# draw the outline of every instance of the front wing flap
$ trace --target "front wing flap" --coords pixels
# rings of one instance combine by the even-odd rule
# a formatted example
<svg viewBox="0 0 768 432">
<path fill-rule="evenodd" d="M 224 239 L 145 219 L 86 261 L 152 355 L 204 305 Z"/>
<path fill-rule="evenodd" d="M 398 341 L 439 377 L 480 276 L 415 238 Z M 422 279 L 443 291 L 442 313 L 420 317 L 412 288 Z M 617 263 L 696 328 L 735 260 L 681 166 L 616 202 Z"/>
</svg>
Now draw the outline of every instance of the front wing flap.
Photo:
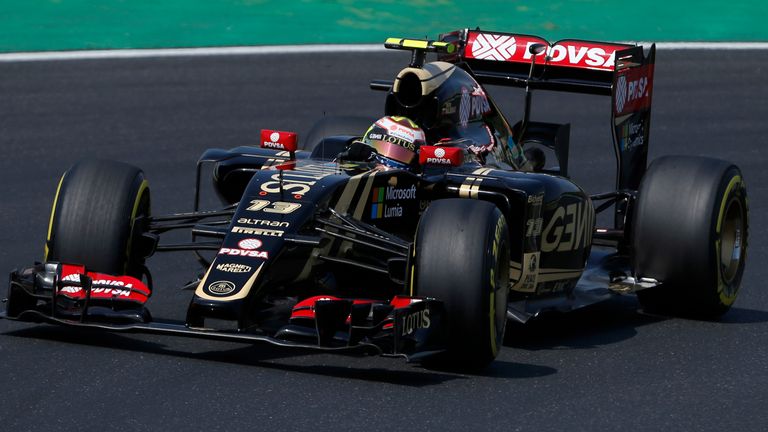
<svg viewBox="0 0 768 432">
<path fill-rule="evenodd" d="M 33 268 L 11 272 L 5 311 L 0 311 L 0 319 L 34 322 L 45 322 L 73 327 L 86 327 L 118 332 L 138 332 L 243 342 L 264 342 L 279 346 L 337 352 L 344 352 L 404 357 L 409 361 L 417 361 L 445 350 L 446 338 L 443 303 L 433 299 L 395 297 L 391 305 L 369 301 L 359 302 L 347 299 L 327 299 L 313 302 L 311 320 L 289 323 L 274 334 L 253 333 L 240 330 L 224 330 L 190 326 L 180 321 L 154 320 L 144 306 L 130 307 L 103 304 L 90 306 L 88 296 L 75 306 L 60 288 L 73 282 L 53 282 L 59 287 L 52 290 L 43 266 L 39 265 Z M 83 279 L 87 285 L 93 284 L 84 273 Z M 63 298 L 67 307 L 61 308 Z"/>
</svg>

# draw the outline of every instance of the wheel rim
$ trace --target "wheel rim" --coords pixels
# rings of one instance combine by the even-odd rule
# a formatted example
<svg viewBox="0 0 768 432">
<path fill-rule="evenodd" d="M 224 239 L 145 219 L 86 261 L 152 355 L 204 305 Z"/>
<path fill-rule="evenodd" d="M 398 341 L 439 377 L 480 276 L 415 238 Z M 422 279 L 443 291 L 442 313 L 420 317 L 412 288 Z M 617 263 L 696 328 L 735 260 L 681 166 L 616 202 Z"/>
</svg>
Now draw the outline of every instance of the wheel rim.
<svg viewBox="0 0 768 432">
<path fill-rule="evenodd" d="M 722 277 L 725 283 L 730 284 L 737 276 L 743 256 L 744 223 L 743 210 L 737 199 L 732 198 L 728 204 L 726 211 L 720 236 L 720 265 Z"/>
</svg>

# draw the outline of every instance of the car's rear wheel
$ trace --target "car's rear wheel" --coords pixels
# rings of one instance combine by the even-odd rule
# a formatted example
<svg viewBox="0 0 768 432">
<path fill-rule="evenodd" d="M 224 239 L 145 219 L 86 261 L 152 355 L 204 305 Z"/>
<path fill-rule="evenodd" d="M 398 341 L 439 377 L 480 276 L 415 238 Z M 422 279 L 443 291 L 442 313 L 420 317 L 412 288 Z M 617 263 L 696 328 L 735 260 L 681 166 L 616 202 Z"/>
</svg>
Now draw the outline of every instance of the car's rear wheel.
<svg viewBox="0 0 768 432">
<path fill-rule="evenodd" d="M 448 340 L 447 351 L 427 362 L 427 366 L 447 366 L 473 369 L 484 367 L 496 357 L 501 346 L 506 322 L 507 296 L 509 285 L 509 262 L 510 252 L 508 226 L 505 217 L 496 206 L 488 202 L 463 199 L 446 199 L 433 202 L 421 218 L 417 231 L 415 249 L 415 295 L 431 297 L 443 302 L 445 307 Z"/>
<path fill-rule="evenodd" d="M 142 276 L 144 256 L 133 246 L 139 233 L 136 222 L 139 217 L 150 215 L 150 194 L 148 184 L 141 170 L 125 163 L 103 160 L 85 160 L 76 164 L 62 176 L 53 205 L 46 244 L 45 260 L 85 265 L 88 270 L 110 274 L 125 274 L 137 277 Z"/>
<path fill-rule="evenodd" d="M 635 213 L 633 239 L 635 273 L 640 276 L 657 279 L 663 283 L 659 287 L 638 291 L 638 297 L 645 310 L 708 319 L 718 318 L 731 307 L 739 291 L 746 258 L 748 231 L 748 213 L 746 187 L 739 169 L 731 163 L 716 159 L 700 157 L 667 156 L 654 161 L 642 181 Z"/>
</svg>

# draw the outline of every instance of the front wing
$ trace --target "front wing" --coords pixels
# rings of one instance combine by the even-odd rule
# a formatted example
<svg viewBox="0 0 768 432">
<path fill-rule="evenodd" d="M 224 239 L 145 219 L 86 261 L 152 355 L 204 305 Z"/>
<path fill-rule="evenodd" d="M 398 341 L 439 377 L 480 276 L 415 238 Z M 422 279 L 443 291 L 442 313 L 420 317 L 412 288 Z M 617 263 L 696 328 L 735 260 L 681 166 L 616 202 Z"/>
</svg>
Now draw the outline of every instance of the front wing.
<svg viewBox="0 0 768 432">
<path fill-rule="evenodd" d="M 305 318 L 300 325 L 289 323 L 274 333 L 191 327 L 182 321 L 154 320 L 143 305 L 120 303 L 116 296 L 112 302 L 91 298 L 91 292 L 95 292 L 93 280 L 83 273 L 81 282 L 56 280 L 46 273 L 46 265 L 11 273 L 6 309 L 0 312 L 0 319 L 34 322 L 44 322 L 78 328 L 85 327 L 117 332 L 150 333 L 240 342 L 265 342 L 276 346 L 319 350 L 331 352 L 342 352 L 404 357 L 409 361 L 418 361 L 444 351 L 446 343 L 443 302 L 428 298 L 410 298 L 404 303 L 402 298 L 393 299 L 393 304 L 367 301 L 362 304 L 349 299 L 325 298 L 312 302 L 310 321 Z M 81 284 L 86 297 L 74 302 L 65 288 Z M 428 325 L 414 325 L 413 317 L 422 317 L 429 316 Z"/>
</svg>

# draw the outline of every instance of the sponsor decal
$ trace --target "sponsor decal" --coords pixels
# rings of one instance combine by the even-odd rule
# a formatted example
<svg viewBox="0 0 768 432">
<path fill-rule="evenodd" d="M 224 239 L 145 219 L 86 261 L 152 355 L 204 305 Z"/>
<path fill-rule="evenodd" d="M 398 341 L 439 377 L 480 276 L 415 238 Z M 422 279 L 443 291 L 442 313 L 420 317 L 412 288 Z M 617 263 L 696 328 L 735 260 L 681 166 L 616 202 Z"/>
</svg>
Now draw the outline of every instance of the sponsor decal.
<svg viewBox="0 0 768 432">
<path fill-rule="evenodd" d="M 486 33 L 475 31 L 469 31 L 464 55 L 469 58 L 491 61 L 500 61 L 530 63 L 533 56 L 529 51 L 529 47 L 534 44 L 543 44 L 548 48 L 538 56 L 537 64 L 543 64 L 612 71 L 614 67 L 616 51 L 627 48 L 628 46 L 606 43 L 570 40 L 561 41 L 555 45 L 551 45 L 545 39 L 523 35 L 509 35 Z"/>
<path fill-rule="evenodd" d="M 243 249 L 227 248 L 221 248 L 218 253 L 220 255 L 238 256 L 259 258 L 268 259 L 268 252 L 264 251 L 252 250 Z"/>
<path fill-rule="evenodd" d="M 594 211 L 589 202 L 581 201 L 580 202 L 558 207 L 554 212 L 543 231 L 541 241 L 541 251 L 546 252 L 556 251 L 561 252 L 576 250 L 590 245 L 592 240 L 592 231 L 594 223 Z"/>
<path fill-rule="evenodd" d="M 267 200 L 250 200 L 250 206 L 245 209 L 251 211 L 263 211 L 268 213 L 287 214 L 291 213 L 301 207 L 301 203 L 279 201 L 275 202 L 271 202 Z"/>
<path fill-rule="evenodd" d="M 615 98 L 616 112 L 623 112 L 623 110 L 626 100 L 627 87 L 626 76 L 622 75 L 617 78 L 616 87 L 616 94 Z"/>
<path fill-rule="evenodd" d="M 278 227 L 283 228 L 291 226 L 289 222 L 278 221 L 258 219 L 246 218 L 238 218 L 237 223 L 239 224 L 243 224 L 261 226 Z"/>
<path fill-rule="evenodd" d="M 544 53 L 538 55 L 548 57 L 548 63 L 551 64 L 563 63 L 567 65 L 584 65 L 589 67 L 602 68 L 613 68 L 615 60 L 615 50 L 608 52 L 603 48 L 597 47 L 582 46 L 570 44 L 559 44 L 547 47 Z M 530 60 L 533 56 L 528 50 L 530 46 L 537 42 L 528 42 L 525 49 L 524 60 Z"/>
<path fill-rule="evenodd" d="M 398 138 L 404 140 L 409 143 L 413 143 L 417 140 L 425 140 L 425 136 L 423 131 L 407 127 L 387 117 L 384 117 L 376 122 L 377 125 L 387 130 L 387 134 L 394 138 Z M 385 136 L 377 139 L 386 139 L 386 136 Z M 376 139 L 372 137 L 369 134 L 369 138 Z"/>
<path fill-rule="evenodd" d="M 270 130 L 261 130 L 261 147 L 270 149 L 283 150 L 291 152 L 295 151 L 297 148 L 297 137 L 296 133 Z"/>
<path fill-rule="evenodd" d="M 243 264 L 231 263 L 223 263 L 216 265 L 216 269 L 220 271 L 232 273 L 248 273 L 252 271 L 252 267 Z"/>
<path fill-rule="evenodd" d="M 499 61 L 503 61 L 507 60 L 514 55 L 517 45 L 514 37 L 506 35 L 496 35 L 479 33 L 470 46 L 473 58 L 494 60 Z"/>
<path fill-rule="evenodd" d="M 401 322 L 401 336 L 409 335 L 420 329 L 425 329 L 430 327 L 431 323 L 429 309 L 423 310 L 408 314 L 402 317 Z"/>
<path fill-rule="evenodd" d="M 290 170 L 283 170 L 281 174 L 274 174 L 269 178 L 272 179 L 261 184 L 261 191 L 267 194 L 286 192 L 293 194 L 295 198 L 299 199 L 305 194 L 315 185 L 317 180 L 336 173 L 335 168 L 332 169 L 327 166 L 311 164 L 313 165 L 298 166 Z"/>
<path fill-rule="evenodd" d="M 393 201 L 412 200 L 416 198 L 416 193 L 417 189 L 415 184 L 408 188 L 399 188 L 391 186 L 374 188 L 372 194 L 371 219 L 376 219 L 396 217 L 402 217 L 403 213 L 403 209 L 398 202 L 393 205 L 387 203 Z"/>
<path fill-rule="evenodd" d="M 626 75 L 622 75 L 617 78 L 616 101 L 616 111 L 620 113 L 624 112 L 625 104 L 630 104 L 639 99 L 647 96 L 648 79 L 645 77 L 641 77 L 635 80 L 627 81 Z"/>
<path fill-rule="evenodd" d="M 417 189 L 415 185 L 413 185 L 409 188 L 398 188 L 390 186 L 386 188 L 386 194 L 385 196 L 386 200 L 402 200 L 415 199 Z"/>
<path fill-rule="evenodd" d="M 100 294 L 116 296 L 123 297 L 129 297 L 131 293 L 130 290 L 115 288 L 91 288 L 91 294 Z M 83 291 L 83 288 L 79 287 L 71 286 L 65 286 L 58 292 L 72 294 L 77 294 Z M 98 285 L 101 281 L 94 280 L 93 283 Z M 129 288 L 131 286 L 125 286 Z"/>
<path fill-rule="evenodd" d="M 278 230 L 272 230 L 268 229 L 256 228 L 242 227 L 236 226 L 232 228 L 231 232 L 235 233 L 253 235 L 257 235 L 275 237 L 281 237 L 284 235 L 284 231 Z"/>
<path fill-rule="evenodd" d="M 491 110 L 487 97 L 485 93 L 480 86 L 478 86 L 473 88 L 471 92 L 466 87 L 462 87 L 462 95 L 460 101 L 460 114 L 459 118 L 460 124 L 464 127 L 466 127 L 469 121 L 476 119 L 490 112 Z"/>
<path fill-rule="evenodd" d="M 208 286 L 208 290 L 211 294 L 218 295 L 226 295 L 232 293 L 235 289 L 235 284 L 229 281 L 217 281 L 212 283 Z"/>
<path fill-rule="evenodd" d="M 262 242 L 261 241 L 257 239 L 249 238 L 250 239 L 245 239 L 238 242 L 238 244 L 239 248 L 247 250 L 254 250 L 258 249 L 262 246 Z"/>
<path fill-rule="evenodd" d="M 536 237 L 540 235 L 542 231 L 543 219 L 541 218 L 535 218 L 533 219 L 529 219 L 526 223 L 527 227 L 526 232 L 526 237 Z"/>
<path fill-rule="evenodd" d="M 644 145 L 644 134 L 643 123 L 628 121 L 621 126 L 620 143 L 620 148 L 624 151 L 632 149 Z"/>
<path fill-rule="evenodd" d="M 652 83 L 652 76 L 648 67 L 644 67 L 625 70 L 616 79 L 614 101 L 615 115 L 620 115 L 625 113 L 634 112 L 646 108 L 650 105 L 650 99 Z"/>
<path fill-rule="evenodd" d="M 470 98 L 469 92 L 464 86 L 462 89 L 462 93 L 460 101 L 460 111 L 459 120 L 462 127 L 466 127 L 468 123 L 469 118 Z"/>
<path fill-rule="evenodd" d="M 394 137 L 396 136 L 387 135 L 382 139 L 385 141 L 402 147 L 410 151 L 416 151 L 416 146 L 414 143 L 402 138 Z"/>
<path fill-rule="evenodd" d="M 520 278 L 512 287 L 513 290 L 523 292 L 535 292 L 538 284 L 539 265 L 540 259 L 540 252 L 535 252 L 533 253 L 525 253 L 523 256 L 522 270 Z"/>
<path fill-rule="evenodd" d="M 463 162 L 464 156 L 461 148 L 455 147 L 422 146 L 419 155 L 419 160 L 420 164 L 424 165 L 426 164 L 460 166 Z"/>
<path fill-rule="evenodd" d="M 132 288 L 134 286 L 130 283 L 126 283 L 122 281 L 118 280 L 108 279 L 92 279 L 92 285 L 106 285 L 120 287 Z M 61 279 L 63 282 L 67 282 L 71 281 L 76 282 L 80 282 L 80 275 L 75 273 L 65 276 Z"/>
</svg>

